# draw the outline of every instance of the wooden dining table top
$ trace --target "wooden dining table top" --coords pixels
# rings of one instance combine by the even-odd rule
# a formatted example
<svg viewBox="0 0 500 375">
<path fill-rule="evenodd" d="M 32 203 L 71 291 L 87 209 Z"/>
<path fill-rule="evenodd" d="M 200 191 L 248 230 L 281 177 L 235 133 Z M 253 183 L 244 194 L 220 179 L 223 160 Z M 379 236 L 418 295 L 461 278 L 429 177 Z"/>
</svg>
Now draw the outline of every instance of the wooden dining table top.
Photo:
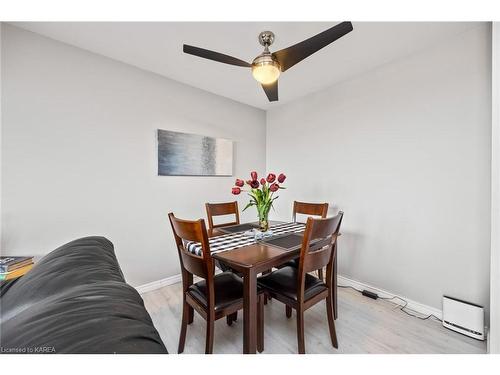
<svg viewBox="0 0 500 375">
<path fill-rule="evenodd" d="M 289 250 L 275 246 L 269 243 L 260 241 L 256 243 L 233 249 L 212 254 L 212 257 L 230 265 L 235 269 L 255 267 L 259 268 L 269 266 L 269 260 L 273 258 L 273 263 L 279 262 L 280 258 L 285 262 L 298 256 L 300 252 L 300 249 Z M 224 235 L 229 233 L 222 228 L 216 228 L 211 236 Z M 272 221 L 271 225 L 285 224 L 287 222 L 279 221 Z"/>
<path fill-rule="evenodd" d="M 227 264 L 230 264 L 233 269 L 242 270 L 242 268 L 255 268 L 259 269 L 269 267 L 269 261 L 273 259 L 273 266 L 277 261 L 279 264 L 279 259 L 284 258 L 283 263 L 298 256 L 300 251 L 299 249 L 293 250 L 284 249 L 265 242 L 260 241 L 256 243 L 233 249 L 212 254 L 212 257 Z M 216 235 L 221 235 L 229 233 L 223 229 L 225 228 L 217 228 L 217 232 L 214 231 L 212 236 Z M 282 221 L 270 221 L 270 226 L 287 223 Z"/>
</svg>

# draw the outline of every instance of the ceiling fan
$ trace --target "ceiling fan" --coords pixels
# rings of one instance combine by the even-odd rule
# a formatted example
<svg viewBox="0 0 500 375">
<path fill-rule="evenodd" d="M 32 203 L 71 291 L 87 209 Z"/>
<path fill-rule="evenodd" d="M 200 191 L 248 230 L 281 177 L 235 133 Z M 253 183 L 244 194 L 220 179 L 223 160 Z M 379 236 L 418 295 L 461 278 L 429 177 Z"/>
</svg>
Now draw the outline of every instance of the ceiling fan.
<svg viewBox="0 0 500 375">
<path fill-rule="evenodd" d="M 270 102 L 278 101 L 278 79 L 280 74 L 319 50 L 352 31 L 353 27 L 351 22 L 343 22 L 331 28 L 305 40 L 289 47 L 272 53 L 269 51 L 269 47 L 274 41 L 274 33 L 270 31 L 264 31 L 260 33 L 258 39 L 261 45 L 264 46 L 264 51 L 254 59 L 251 64 L 237 58 L 206 49 L 184 44 L 183 47 L 183 52 L 189 54 L 223 63 L 244 67 L 252 68 L 253 77 L 261 84 Z"/>
</svg>

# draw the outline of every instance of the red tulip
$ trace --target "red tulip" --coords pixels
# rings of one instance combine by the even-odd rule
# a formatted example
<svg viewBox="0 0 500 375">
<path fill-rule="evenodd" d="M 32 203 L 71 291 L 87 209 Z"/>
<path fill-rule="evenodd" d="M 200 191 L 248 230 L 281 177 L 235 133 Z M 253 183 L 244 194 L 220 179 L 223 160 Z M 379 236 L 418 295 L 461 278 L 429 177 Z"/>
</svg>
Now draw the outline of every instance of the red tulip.
<svg viewBox="0 0 500 375">
<path fill-rule="evenodd" d="M 261 178 L 260 182 L 263 187 L 266 183 L 266 180 L 263 178 Z"/>
<path fill-rule="evenodd" d="M 272 185 L 271 183 L 270 190 L 271 192 L 275 192 L 279 189 L 279 185 L 277 183 L 273 183 Z"/>
<path fill-rule="evenodd" d="M 256 181 L 257 179 L 257 173 L 256 171 L 252 171 L 251 174 L 252 181 Z"/>
<path fill-rule="evenodd" d="M 283 183 L 285 181 L 286 177 L 286 174 L 285 176 L 282 172 L 278 177 L 278 181 L 279 183 Z"/>
<path fill-rule="evenodd" d="M 259 181 L 255 180 L 254 181 L 250 181 L 250 184 L 251 188 L 256 189 L 259 187 Z"/>
<path fill-rule="evenodd" d="M 235 185 L 239 187 L 243 187 L 244 185 L 244 181 L 240 179 L 236 179 Z"/>
<path fill-rule="evenodd" d="M 241 193 L 241 189 L 238 187 L 233 187 L 232 190 L 232 194 L 235 195 L 239 195 Z"/>
<path fill-rule="evenodd" d="M 275 181 L 276 177 L 276 175 L 272 173 L 269 173 L 267 177 L 267 182 L 272 183 Z"/>
</svg>

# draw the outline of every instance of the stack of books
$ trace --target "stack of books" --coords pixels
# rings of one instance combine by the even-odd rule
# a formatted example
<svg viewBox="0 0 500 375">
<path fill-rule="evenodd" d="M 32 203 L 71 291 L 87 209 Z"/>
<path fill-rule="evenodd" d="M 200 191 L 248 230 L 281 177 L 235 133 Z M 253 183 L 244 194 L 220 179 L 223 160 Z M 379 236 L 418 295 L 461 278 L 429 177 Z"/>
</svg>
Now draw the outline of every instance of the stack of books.
<svg viewBox="0 0 500 375">
<path fill-rule="evenodd" d="M 0 281 L 9 280 L 22 276 L 30 270 L 33 266 L 33 257 L 7 256 L 0 256 Z"/>
</svg>

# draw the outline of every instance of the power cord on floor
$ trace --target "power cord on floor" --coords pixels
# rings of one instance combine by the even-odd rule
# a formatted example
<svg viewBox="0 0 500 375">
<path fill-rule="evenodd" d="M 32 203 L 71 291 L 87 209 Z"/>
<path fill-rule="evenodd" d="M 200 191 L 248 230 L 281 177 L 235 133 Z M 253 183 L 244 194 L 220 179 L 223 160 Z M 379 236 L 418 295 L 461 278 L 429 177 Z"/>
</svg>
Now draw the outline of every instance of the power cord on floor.
<svg viewBox="0 0 500 375">
<path fill-rule="evenodd" d="M 378 299 L 381 299 L 387 301 L 391 301 L 397 299 L 403 302 L 404 304 L 405 305 L 400 305 L 398 304 L 400 310 L 406 314 L 413 317 L 417 318 L 421 320 L 427 320 L 431 318 L 433 318 L 441 322 L 443 320 L 439 318 L 433 314 L 431 314 L 427 316 L 419 316 L 410 312 L 406 310 L 407 304 L 408 306 L 408 301 L 398 296 L 390 297 L 383 297 L 377 296 Z M 358 292 L 362 294 L 364 292 L 363 291 L 348 285 L 338 285 L 338 287 L 343 288 L 348 288 Z"/>
</svg>

